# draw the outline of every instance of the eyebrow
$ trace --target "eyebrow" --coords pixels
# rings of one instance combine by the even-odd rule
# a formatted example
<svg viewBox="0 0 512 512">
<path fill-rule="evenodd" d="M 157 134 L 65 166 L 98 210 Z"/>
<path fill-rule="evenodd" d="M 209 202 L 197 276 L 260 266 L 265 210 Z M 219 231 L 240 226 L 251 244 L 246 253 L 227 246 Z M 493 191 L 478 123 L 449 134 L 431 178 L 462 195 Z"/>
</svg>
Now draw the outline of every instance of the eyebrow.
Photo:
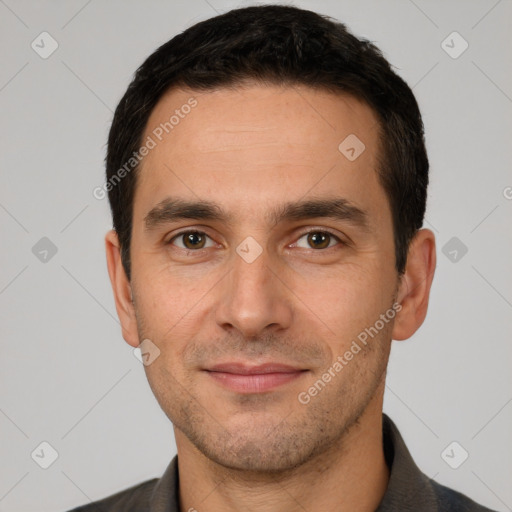
<svg viewBox="0 0 512 512">
<path fill-rule="evenodd" d="M 366 231 L 371 231 L 367 213 L 344 198 L 334 197 L 302 200 L 295 202 L 288 202 L 280 205 L 267 213 L 266 220 L 275 226 L 280 222 L 304 220 L 322 217 L 348 222 Z M 219 204 L 208 200 L 190 201 L 177 198 L 167 197 L 150 210 L 144 219 L 145 231 L 151 231 L 161 226 L 177 220 L 187 219 L 217 221 L 227 224 L 232 225 L 236 215 L 225 212 Z"/>
</svg>

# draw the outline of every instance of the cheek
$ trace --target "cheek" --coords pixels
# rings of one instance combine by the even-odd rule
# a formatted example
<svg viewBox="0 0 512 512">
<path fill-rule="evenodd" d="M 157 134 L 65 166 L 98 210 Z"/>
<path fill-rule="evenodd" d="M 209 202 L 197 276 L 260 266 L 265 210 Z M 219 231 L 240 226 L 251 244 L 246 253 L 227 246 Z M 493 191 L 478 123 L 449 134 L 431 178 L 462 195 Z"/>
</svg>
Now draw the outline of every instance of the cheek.
<svg viewBox="0 0 512 512">
<path fill-rule="evenodd" d="M 313 321 L 325 332 L 326 340 L 330 339 L 329 345 L 334 356 L 345 351 L 347 346 L 365 329 L 375 324 L 376 320 L 391 307 L 392 297 L 392 281 L 388 279 L 381 265 L 377 263 L 372 266 L 347 265 L 341 266 L 336 269 L 326 269 L 323 275 L 318 271 L 314 274 L 310 272 L 296 281 L 294 291 L 304 302 Z"/>
<path fill-rule="evenodd" d="M 193 400 L 190 391 L 191 387 L 184 376 L 180 375 L 177 370 L 171 367 L 166 357 L 163 355 L 150 365 L 145 367 L 146 377 L 154 395 L 162 409 L 173 423 L 183 415 L 183 409 Z"/>
<path fill-rule="evenodd" d="M 337 265 L 310 267 L 302 270 L 300 279 L 295 279 L 295 286 L 301 287 L 304 292 L 308 289 L 308 294 L 311 299 L 317 301 L 330 310 L 334 309 L 343 310 L 359 309 L 371 305 L 383 284 L 380 279 L 378 266 L 366 261 L 357 262 L 355 258 L 350 260 Z"/>
<path fill-rule="evenodd" d="M 166 326 L 170 327 L 193 311 L 195 305 L 199 303 L 206 292 L 215 282 L 215 276 L 204 272 L 197 276 L 191 276 L 190 272 L 183 268 L 177 267 L 172 268 L 168 263 L 159 261 L 152 265 L 149 261 L 146 269 L 137 276 L 137 297 L 140 298 L 138 305 L 145 318 L 151 318 L 154 327 L 159 329 Z"/>
<path fill-rule="evenodd" d="M 204 295 L 204 291 L 198 287 L 190 285 L 184 286 L 182 281 L 172 277 L 167 270 L 152 276 L 146 275 L 142 285 L 138 288 L 136 306 L 139 335 L 141 339 L 147 338 L 157 345 L 160 351 L 157 367 L 164 361 L 167 367 L 177 367 L 176 363 L 185 348 L 187 340 L 194 337 L 195 330 L 200 323 L 195 319 L 200 309 L 200 300 Z M 152 365 L 146 367 L 149 374 L 153 371 Z"/>
</svg>

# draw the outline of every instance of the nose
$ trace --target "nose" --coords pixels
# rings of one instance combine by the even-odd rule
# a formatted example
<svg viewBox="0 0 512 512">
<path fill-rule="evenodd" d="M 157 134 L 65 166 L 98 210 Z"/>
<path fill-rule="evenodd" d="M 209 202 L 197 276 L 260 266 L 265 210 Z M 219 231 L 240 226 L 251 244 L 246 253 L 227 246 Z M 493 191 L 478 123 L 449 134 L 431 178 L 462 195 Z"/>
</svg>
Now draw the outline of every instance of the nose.
<svg viewBox="0 0 512 512">
<path fill-rule="evenodd" d="M 233 258 L 232 269 L 222 281 L 222 285 L 219 290 L 218 305 L 216 312 L 216 322 L 222 329 L 237 329 L 247 339 L 254 338 L 262 334 L 266 330 L 272 330 L 276 331 L 290 327 L 293 315 L 292 302 L 293 294 L 290 289 L 290 284 L 286 283 L 282 270 L 275 259 L 270 258 L 265 250 L 251 263 L 235 253 Z"/>
</svg>

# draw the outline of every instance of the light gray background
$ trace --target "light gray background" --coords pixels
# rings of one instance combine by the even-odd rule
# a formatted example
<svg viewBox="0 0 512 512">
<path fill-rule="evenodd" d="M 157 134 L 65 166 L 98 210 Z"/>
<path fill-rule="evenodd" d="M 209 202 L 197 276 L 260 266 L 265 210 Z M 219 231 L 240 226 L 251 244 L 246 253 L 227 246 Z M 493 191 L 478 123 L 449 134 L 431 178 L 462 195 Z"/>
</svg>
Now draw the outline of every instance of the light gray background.
<svg viewBox="0 0 512 512">
<path fill-rule="evenodd" d="M 195 22 L 247 3 L 225 0 L 149 1 L 40 1 L 0 0 L 0 103 L 2 111 L 0 212 L 2 249 L 0 256 L 1 351 L 0 396 L 0 511 L 61 511 L 105 496 L 149 478 L 160 476 L 176 450 L 171 425 L 152 395 L 142 367 L 121 335 L 106 268 L 103 235 L 112 226 L 107 202 L 94 199 L 92 189 L 104 182 L 105 143 L 113 111 L 137 67 L 155 48 Z M 410 341 L 394 342 L 384 409 L 399 426 L 418 465 L 428 475 L 499 511 L 512 510 L 512 343 L 512 228 L 512 175 L 510 171 L 512 138 L 511 1 L 331 1 L 299 1 L 295 4 L 345 21 L 354 34 L 372 39 L 414 89 L 424 116 L 431 167 L 431 181 L 426 225 L 437 234 L 438 263 L 427 321 Z M 440 454 L 454 440 L 469 452 L 469 458 L 456 470 L 449 467 Z M 60 46 L 48 59 L 42 59 L 30 46 L 43 30 L 49 32 Z M 47 469 L 39 468 L 30 455 L 45 440 L 58 451 L 58 459 Z M 470 44 L 467 50 L 455 60 L 440 45 L 455 30 Z M 469 252 L 453 263 L 441 249 L 454 236 L 467 246 Z M 42 263 L 31 250 L 42 237 L 48 237 L 59 251 Z M 449 44 L 460 49 L 461 39 Z"/>
</svg>

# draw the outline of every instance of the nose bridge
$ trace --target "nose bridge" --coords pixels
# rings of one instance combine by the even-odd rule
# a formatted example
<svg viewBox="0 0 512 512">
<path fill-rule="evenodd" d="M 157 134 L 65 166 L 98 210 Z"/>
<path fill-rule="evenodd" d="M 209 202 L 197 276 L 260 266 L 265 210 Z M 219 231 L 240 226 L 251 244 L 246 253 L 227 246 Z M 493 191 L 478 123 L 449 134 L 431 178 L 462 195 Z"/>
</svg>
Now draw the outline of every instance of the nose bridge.
<svg viewBox="0 0 512 512">
<path fill-rule="evenodd" d="M 259 246 L 255 246 L 255 243 L 250 241 L 244 241 L 236 248 L 236 255 L 233 259 L 233 291 L 241 298 L 254 296 L 257 294 L 262 294 L 266 295 L 268 291 L 266 288 L 270 285 L 271 276 L 275 276 L 271 270 L 272 261 L 267 251 Z"/>
<path fill-rule="evenodd" d="M 217 322 L 221 325 L 230 325 L 239 330 L 247 337 L 258 335 L 261 331 L 270 326 L 277 329 L 287 327 L 291 319 L 290 301 L 286 293 L 286 288 L 276 276 L 275 259 L 254 239 L 249 237 L 237 246 L 232 258 L 232 269 L 224 283 L 222 294 L 217 311 Z"/>
</svg>

